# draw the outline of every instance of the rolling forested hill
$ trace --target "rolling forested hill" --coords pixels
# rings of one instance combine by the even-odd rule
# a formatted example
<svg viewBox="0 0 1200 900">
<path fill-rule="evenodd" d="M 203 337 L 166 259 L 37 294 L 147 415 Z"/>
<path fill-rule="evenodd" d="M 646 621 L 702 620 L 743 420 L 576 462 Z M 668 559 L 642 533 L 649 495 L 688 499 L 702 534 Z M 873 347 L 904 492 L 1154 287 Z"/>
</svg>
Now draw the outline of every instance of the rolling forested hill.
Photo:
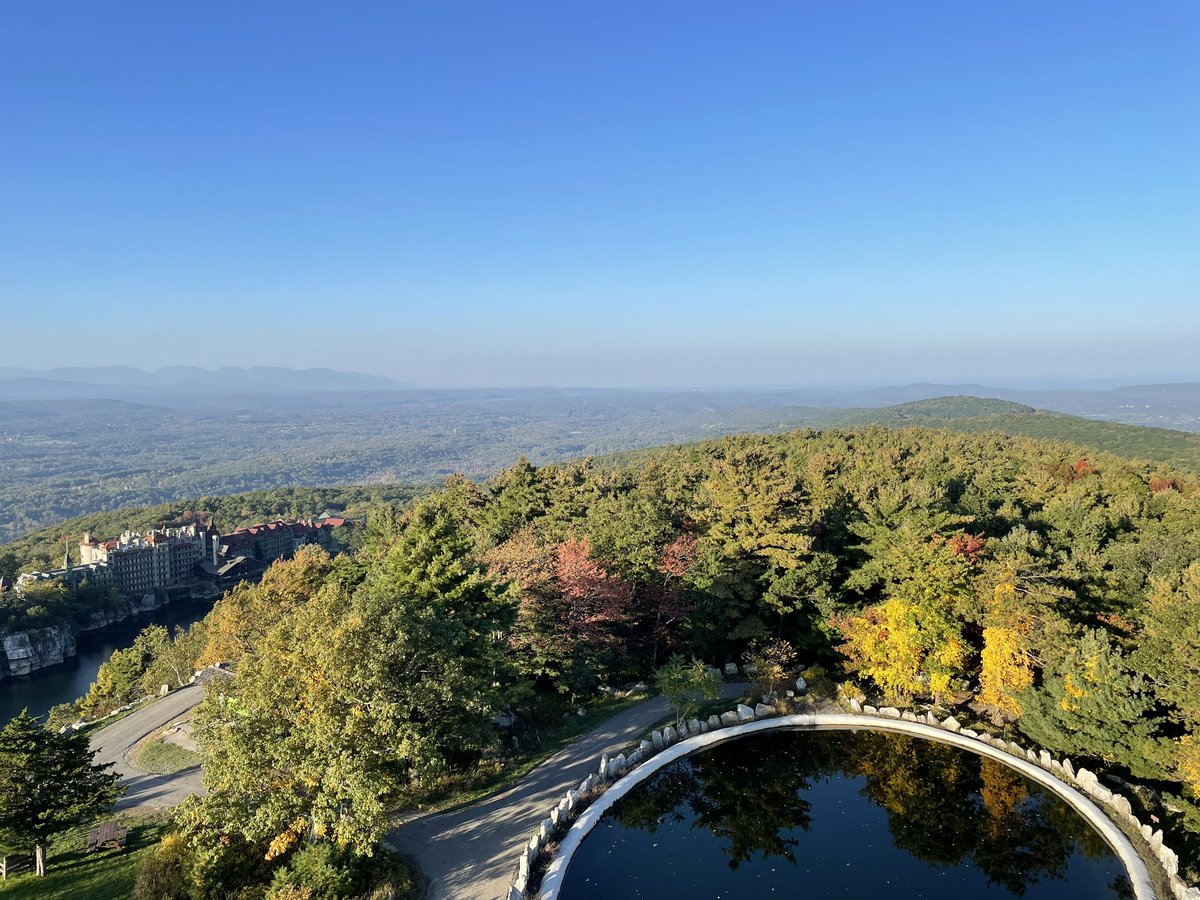
<svg viewBox="0 0 1200 900">
<path fill-rule="evenodd" d="M 1200 473 L 1200 434 L 1160 428 L 1100 421 L 1039 409 L 1013 402 L 964 396 L 957 396 L 914 402 L 878 409 L 839 410 L 816 416 L 814 424 L 848 427 L 871 425 L 894 427 L 917 426 L 947 429 L 964 432 L 998 431 L 1007 434 L 1041 438 L 1077 444 L 1131 458 L 1162 463 Z"/>
</svg>

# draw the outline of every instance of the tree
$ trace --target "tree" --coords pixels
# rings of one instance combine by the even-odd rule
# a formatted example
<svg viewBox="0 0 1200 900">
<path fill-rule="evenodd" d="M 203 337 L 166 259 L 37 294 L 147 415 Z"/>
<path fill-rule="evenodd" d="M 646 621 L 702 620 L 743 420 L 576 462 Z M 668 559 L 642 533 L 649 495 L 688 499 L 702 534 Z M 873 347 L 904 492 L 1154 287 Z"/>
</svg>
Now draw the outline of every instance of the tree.
<svg viewBox="0 0 1200 900">
<path fill-rule="evenodd" d="M 580 540 L 568 540 L 558 545 L 555 552 L 556 558 L 555 575 L 563 600 L 566 627 L 586 642 L 598 646 L 603 646 L 613 641 L 615 629 L 627 621 L 627 608 L 633 592 L 628 583 L 611 574 L 604 565 L 592 557 L 589 539 L 585 537 Z"/>
<path fill-rule="evenodd" d="M 1152 579 L 1148 600 L 1142 612 L 1141 628 L 1132 660 L 1137 669 L 1145 675 L 1163 700 L 1174 705 L 1180 717 L 1190 729 L 1200 729 L 1200 562 L 1195 562 L 1174 579 Z"/>
<path fill-rule="evenodd" d="M 7 550 L 5 551 L 0 551 L 0 578 L 4 581 L 6 586 L 10 586 L 13 581 L 20 570 L 21 562 L 16 553 Z"/>
<path fill-rule="evenodd" d="M 153 695 L 162 684 L 170 684 L 177 688 L 187 685 L 195 669 L 196 662 L 205 645 L 205 630 L 202 621 L 187 629 L 177 625 L 173 637 L 164 626 L 150 626 L 141 633 L 135 642 L 135 646 L 141 646 L 150 660 L 142 677 L 142 688 L 145 693 Z"/>
<path fill-rule="evenodd" d="M 236 663 L 260 636 L 266 633 L 288 610 L 312 597 L 334 565 L 334 561 L 324 549 L 314 544 L 299 548 L 292 560 L 278 560 L 270 566 L 258 584 L 240 584 L 221 599 L 206 618 L 206 646 L 198 661 L 200 665 L 223 661 Z"/>
<path fill-rule="evenodd" d="M 863 561 L 851 574 L 847 581 L 847 588 L 865 593 L 878 585 L 894 580 L 892 567 L 898 535 L 902 535 L 907 543 L 922 543 L 937 535 L 945 536 L 960 530 L 972 518 L 948 511 L 945 495 L 926 483 L 915 484 L 893 481 L 872 487 L 875 493 L 870 503 L 864 504 L 863 519 L 848 523 L 849 531 L 862 540 L 851 549 L 862 555 Z"/>
<path fill-rule="evenodd" d="M 683 580 L 695 562 L 698 540 L 693 534 L 685 532 L 680 534 L 659 549 L 656 570 L 661 579 L 658 583 L 650 585 L 645 592 L 654 615 L 652 630 L 653 646 L 651 664 L 657 665 L 660 642 L 670 640 L 672 629 L 676 622 L 693 610 L 695 604 L 688 598 Z"/>
<path fill-rule="evenodd" d="M 308 600 L 294 606 L 248 650 L 226 695 L 208 697 L 198 714 L 198 736 L 205 751 L 204 778 L 209 795 L 184 810 L 185 829 L 195 847 L 201 872 L 209 869 L 212 832 L 235 835 L 273 860 L 303 843 L 326 841 L 368 856 L 388 826 L 390 811 L 410 788 L 432 784 L 446 772 L 470 766 L 497 741 L 491 719 L 498 707 L 499 685 L 507 676 L 501 654 L 509 620 L 508 606 L 471 554 L 471 545 L 446 507 L 433 499 L 414 507 L 387 553 L 362 584 L 349 588 L 332 577 Z"/>
<path fill-rule="evenodd" d="M 994 557 L 986 563 L 977 585 L 981 605 L 976 618 L 983 626 L 983 642 L 977 699 L 995 709 L 1001 717 L 1016 718 L 1023 712 L 1018 696 L 1032 686 L 1043 657 L 1066 642 L 1068 625 L 1055 608 L 1066 608 L 1075 595 L 1063 585 L 1044 557 L 1045 549 L 1043 539 L 1019 526 L 991 545 Z"/>
<path fill-rule="evenodd" d="M 780 684 L 787 676 L 789 672 L 796 663 L 797 657 L 794 647 L 784 639 L 762 642 L 756 642 L 745 655 L 745 662 L 758 670 L 753 680 L 762 695 L 767 696 L 773 695 Z"/>
<path fill-rule="evenodd" d="M 141 692 L 141 681 L 144 674 L 147 661 L 144 649 L 136 645 L 116 650 L 108 660 L 100 665 L 95 681 L 91 685 L 80 706 L 81 712 L 86 716 L 102 715 L 136 698 Z"/>
<path fill-rule="evenodd" d="M 675 710 L 677 725 L 698 710 L 700 699 L 717 699 L 720 695 L 722 680 L 720 674 L 699 660 L 686 661 L 681 654 L 673 654 L 666 664 L 655 672 L 654 680 L 657 688 Z"/>
<path fill-rule="evenodd" d="M 948 541 L 937 533 L 929 537 L 921 527 L 901 526 L 893 536 L 892 543 L 879 557 L 888 563 L 885 579 L 888 600 L 857 615 L 845 616 L 838 622 L 846 642 L 841 649 L 850 661 L 852 669 L 872 678 L 890 701 L 903 702 L 918 694 L 929 694 L 939 699 L 949 690 L 952 679 L 962 674 L 968 646 L 963 638 L 961 612 L 970 592 L 971 557 L 960 551 L 961 542 Z"/>
<path fill-rule="evenodd" d="M 0 731 L 0 850 L 33 846 L 37 875 L 45 876 L 47 844 L 52 837 L 107 810 L 123 790 L 116 785 L 118 776 L 107 771 L 112 764 L 94 765 L 87 736 L 72 731 L 60 736 L 42 727 L 24 710 Z"/>
<path fill-rule="evenodd" d="M 839 618 L 835 623 L 846 641 L 838 648 L 846 659 L 848 671 L 864 676 L 874 682 L 888 702 L 906 702 L 914 695 L 922 693 L 925 687 L 920 677 L 924 653 L 915 612 L 910 605 L 898 600 L 890 600 L 867 608 L 860 613 Z"/>
<path fill-rule="evenodd" d="M 827 554 L 814 550 L 812 508 L 798 475 L 757 438 L 723 441 L 711 475 L 702 485 L 698 515 L 705 528 L 699 552 L 700 562 L 694 573 L 698 586 L 728 601 L 730 619 L 740 619 L 751 602 L 780 622 L 786 614 L 796 612 L 822 590 L 833 565 Z"/>
<path fill-rule="evenodd" d="M 1083 634 L 1068 654 L 1045 674 L 1042 687 L 1028 690 L 1017 696 L 1024 713 L 1017 723 L 1020 730 L 1040 745 L 1052 751 L 1096 757 L 1108 763 L 1124 765 L 1137 777 L 1162 778 L 1165 774 L 1165 756 L 1169 752 L 1167 743 L 1158 736 L 1162 720 L 1155 708 L 1155 700 L 1144 677 L 1134 672 L 1106 632 L 1094 628 Z"/>
</svg>

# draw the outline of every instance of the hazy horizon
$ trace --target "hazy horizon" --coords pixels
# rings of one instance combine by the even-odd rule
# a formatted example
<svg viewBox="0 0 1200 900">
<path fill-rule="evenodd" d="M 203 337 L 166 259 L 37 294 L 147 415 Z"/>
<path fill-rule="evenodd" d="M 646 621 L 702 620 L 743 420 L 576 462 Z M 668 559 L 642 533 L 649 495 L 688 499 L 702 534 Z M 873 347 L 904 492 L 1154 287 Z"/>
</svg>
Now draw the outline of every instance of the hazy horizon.
<svg viewBox="0 0 1200 900">
<path fill-rule="evenodd" d="M 1027 391 L 1050 390 L 1100 391 L 1129 386 L 1164 384 L 1190 384 L 1200 382 L 1200 375 L 1185 373 L 1171 379 L 1131 376 L 1077 377 L 1035 377 L 1010 373 L 987 373 L 960 377 L 897 379 L 880 378 L 855 380 L 830 378 L 822 381 L 724 383 L 713 381 L 699 381 L 691 383 L 581 383 L 567 382 L 449 383 L 423 382 L 394 378 L 382 372 L 327 366 L 288 365 L 272 366 L 257 364 L 242 366 L 232 365 L 215 368 L 178 364 L 160 367 L 150 367 L 111 362 L 94 366 L 69 366 L 34 369 L 12 366 L 0 366 L 0 382 L 9 371 L 18 370 L 22 377 L 57 374 L 62 381 L 72 381 L 61 373 L 97 371 L 108 369 L 133 369 L 150 376 L 172 368 L 197 368 L 207 373 L 214 373 L 224 369 L 246 372 L 274 368 L 301 371 L 311 368 L 327 369 L 337 373 L 391 379 L 396 389 L 429 390 L 451 389 L 464 390 L 478 389 L 523 390 L 552 389 L 560 390 L 701 391 L 827 391 L 831 393 L 879 390 L 925 385 L 948 388 L 977 387 Z M 105 384 L 87 380 L 86 384 Z"/>
</svg>

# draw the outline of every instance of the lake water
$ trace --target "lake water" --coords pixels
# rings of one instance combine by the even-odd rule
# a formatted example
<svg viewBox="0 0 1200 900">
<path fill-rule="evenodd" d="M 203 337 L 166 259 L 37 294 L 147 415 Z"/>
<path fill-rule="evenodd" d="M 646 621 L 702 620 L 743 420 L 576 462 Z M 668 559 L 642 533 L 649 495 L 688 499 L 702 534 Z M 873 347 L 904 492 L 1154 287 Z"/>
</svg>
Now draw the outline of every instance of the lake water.
<svg viewBox="0 0 1200 900">
<path fill-rule="evenodd" d="M 570 900 L 676 897 L 713 898 L 926 898 L 930 900 L 993 897 L 1053 900 L 1133 897 L 1122 863 L 1105 843 L 1066 803 L 1003 765 L 956 748 L 903 735 L 862 731 L 792 731 L 757 735 L 729 741 L 670 765 L 616 803 L 580 845 L 566 874 L 561 896 Z"/>
<path fill-rule="evenodd" d="M 71 701 L 86 693 L 100 666 L 115 650 L 130 646 L 139 632 L 150 624 L 161 624 L 173 630 L 176 625 L 187 627 L 199 620 L 211 609 L 214 602 L 185 600 L 175 601 L 155 611 L 126 620 L 99 634 L 81 634 L 77 640 L 77 655 L 60 665 L 39 671 L 23 678 L 11 679 L 0 684 L 0 723 L 5 723 L 26 708 L 34 715 L 44 715 L 54 705 Z"/>
</svg>

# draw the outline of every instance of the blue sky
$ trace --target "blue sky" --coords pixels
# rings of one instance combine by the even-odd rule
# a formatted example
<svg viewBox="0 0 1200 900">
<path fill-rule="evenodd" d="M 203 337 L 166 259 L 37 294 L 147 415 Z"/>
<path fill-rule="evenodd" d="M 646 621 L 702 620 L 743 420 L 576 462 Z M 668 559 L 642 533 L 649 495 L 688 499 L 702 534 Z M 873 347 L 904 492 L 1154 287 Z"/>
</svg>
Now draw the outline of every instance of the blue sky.
<svg viewBox="0 0 1200 900">
<path fill-rule="evenodd" d="M 0 0 L 0 340 L 5 364 L 40 368 L 68 364 L 329 365 L 433 384 L 813 384 L 975 379 L 1200 378 L 1200 5 L 1181 2 L 528 3 L 74 2 Z"/>
</svg>

